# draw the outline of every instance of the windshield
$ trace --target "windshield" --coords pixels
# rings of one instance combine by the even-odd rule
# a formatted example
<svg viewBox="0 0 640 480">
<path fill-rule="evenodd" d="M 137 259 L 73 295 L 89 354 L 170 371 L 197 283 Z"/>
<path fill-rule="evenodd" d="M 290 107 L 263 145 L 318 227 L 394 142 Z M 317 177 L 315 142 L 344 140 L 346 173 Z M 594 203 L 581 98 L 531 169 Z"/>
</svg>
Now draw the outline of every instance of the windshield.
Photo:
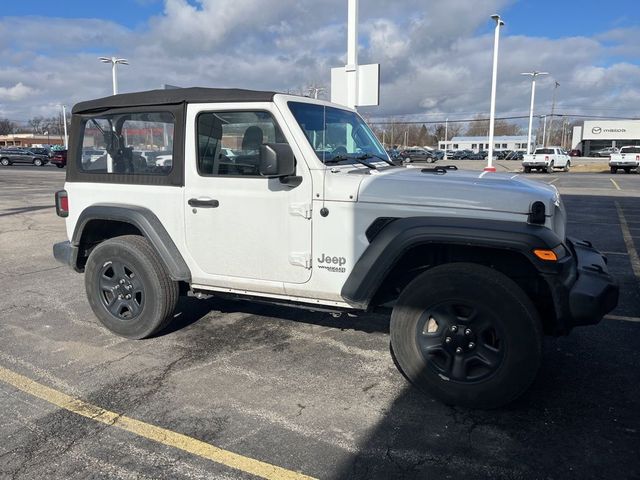
<svg viewBox="0 0 640 480">
<path fill-rule="evenodd" d="M 388 160 L 388 156 L 373 133 L 363 120 L 354 112 L 316 104 L 297 102 L 288 102 L 289 108 L 308 139 L 318 158 L 324 162 L 332 160 L 360 157 L 370 158 L 375 157 Z"/>
</svg>

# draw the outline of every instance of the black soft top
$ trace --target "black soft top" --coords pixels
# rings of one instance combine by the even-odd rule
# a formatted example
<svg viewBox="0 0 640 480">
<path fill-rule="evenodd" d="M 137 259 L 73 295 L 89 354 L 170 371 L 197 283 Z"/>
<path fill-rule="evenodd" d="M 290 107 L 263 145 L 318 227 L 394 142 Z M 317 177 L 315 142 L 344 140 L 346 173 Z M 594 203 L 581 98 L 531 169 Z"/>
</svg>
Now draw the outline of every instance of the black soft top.
<svg viewBox="0 0 640 480">
<path fill-rule="evenodd" d="M 215 88 L 191 87 L 190 88 L 162 89 L 120 94 L 78 103 L 73 108 L 72 113 L 85 113 L 113 108 L 159 105 L 174 105 L 184 103 L 212 103 L 235 102 L 271 102 L 276 92 Z"/>
</svg>

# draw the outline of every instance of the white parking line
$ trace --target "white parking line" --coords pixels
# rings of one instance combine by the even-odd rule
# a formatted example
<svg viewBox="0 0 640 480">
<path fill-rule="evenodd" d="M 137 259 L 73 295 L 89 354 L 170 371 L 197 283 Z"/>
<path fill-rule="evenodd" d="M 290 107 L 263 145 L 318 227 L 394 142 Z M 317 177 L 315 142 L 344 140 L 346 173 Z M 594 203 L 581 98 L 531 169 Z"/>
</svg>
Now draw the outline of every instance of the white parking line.
<svg viewBox="0 0 640 480">
<path fill-rule="evenodd" d="M 560 177 L 555 177 L 555 178 L 548 182 L 546 183 L 551 184 L 552 184 L 557 181 Z"/>
<path fill-rule="evenodd" d="M 640 318 L 636 317 L 632 317 L 613 315 L 607 315 L 603 318 L 610 320 L 625 321 L 631 322 L 640 323 Z"/>
<path fill-rule="evenodd" d="M 610 178 L 610 180 L 617 190 L 621 190 L 621 188 L 616 181 L 612 178 Z"/>
</svg>

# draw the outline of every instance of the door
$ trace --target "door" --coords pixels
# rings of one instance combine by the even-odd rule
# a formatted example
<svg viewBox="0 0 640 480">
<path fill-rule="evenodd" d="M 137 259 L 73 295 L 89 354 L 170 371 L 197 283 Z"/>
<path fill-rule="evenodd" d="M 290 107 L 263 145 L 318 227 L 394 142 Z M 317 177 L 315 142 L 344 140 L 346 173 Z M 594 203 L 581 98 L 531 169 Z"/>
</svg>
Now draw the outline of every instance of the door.
<svg viewBox="0 0 640 480">
<path fill-rule="evenodd" d="M 194 127 L 196 134 L 191 141 L 187 141 L 185 156 L 185 206 L 186 242 L 189 253 L 203 276 L 200 281 L 213 286 L 236 286 L 263 282 L 304 283 L 311 277 L 311 212 L 312 184 L 310 174 L 296 145 L 291 142 L 291 135 L 283 125 L 276 107 L 268 103 L 259 108 L 240 110 L 214 106 L 215 110 L 189 105 L 187 131 Z M 259 174 L 260 146 L 265 143 L 289 143 L 297 159 L 296 174 L 302 177 L 302 182 L 296 185 L 283 183 L 280 178 L 265 178 Z"/>
</svg>

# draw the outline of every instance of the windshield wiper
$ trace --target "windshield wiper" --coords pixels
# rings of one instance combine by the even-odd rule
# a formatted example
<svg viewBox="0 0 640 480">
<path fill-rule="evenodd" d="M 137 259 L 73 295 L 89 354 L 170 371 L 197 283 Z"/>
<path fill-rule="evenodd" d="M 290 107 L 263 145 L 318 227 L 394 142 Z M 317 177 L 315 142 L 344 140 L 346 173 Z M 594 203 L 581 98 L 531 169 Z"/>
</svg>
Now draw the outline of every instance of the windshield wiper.
<svg viewBox="0 0 640 480">
<path fill-rule="evenodd" d="M 366 156 L 362 155 L 358 156 L 352 156 L 341 154 L 342 155 L 337 155 L 323 163 L 327 164 L 332 163 L 336 163 L 342 161 L 353 160 L 361 164 L 366 166 L 371 169 L 378 169 L 375 165 L 371 163 L 366 161 L 367 158 L 371 158 L 373 156 Z"/>
<path fill-rule="evenodd" d="M 395 164 L 390 160 L 389 159 L 379 155 L 371 153 L 365 153 L 356 158 L 361 160 L 365 160 L 371 158 L 376 158 L 383 161 L 388 164 L 392 166 L 399 166 Z"/>
</svg>

